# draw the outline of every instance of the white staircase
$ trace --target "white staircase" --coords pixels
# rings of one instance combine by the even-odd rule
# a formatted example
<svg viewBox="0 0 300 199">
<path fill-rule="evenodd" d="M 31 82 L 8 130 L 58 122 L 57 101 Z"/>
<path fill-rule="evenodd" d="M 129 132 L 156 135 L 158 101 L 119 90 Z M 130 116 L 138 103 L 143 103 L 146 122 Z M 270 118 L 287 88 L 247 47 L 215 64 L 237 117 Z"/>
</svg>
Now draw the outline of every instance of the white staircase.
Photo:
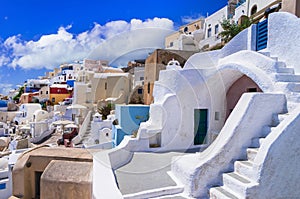
<svg viewBox="0 0 300 199">
<path fill-rule="evenodd" d="M 249 190 L 251 193 L 251 188 L 260 185 L 256 182 L 257 172 L 254 168 L 254 161 L 258 152 L 260 147 L 265 139 L 288 114 L 288 113 L 284 114 L 278 114 L 273 117 L 273 123 L 271 127 L 267 127 L 263 130 L 265 135 L 264 137 L 260 137 L 252 139 L 252 145 L 246 149 L 247 153 L 247 159 L 243 160 L 238 160 L 234 162 L 234 170 L 229 173 L 223 173 L 223 186 L 214 187 L 209 190 L 210 198 L 218 199 L 220 198 L 224 199 L 228 198 L 232 199 L 249 198 Z M 286 66 L 285 62 L 279 61 L 277 57 L 271 57 L 270 52 L 259 52 L 262 54 L 271 58 L 277 62 L 276 73 L 273 73 L 272 76 L 275 81 L 275 92 L 285 92 L 287 99 L 287 105 L 289 111 L 293 110 L 296 104 L 300 102 L 300 75 L 295 75 L 294 69 Z"/>
<path fill-rule="evenodd" d="M 266 137 L 275 130 L 278 125 L 282 121 L 287 117 L 288 113 L 284 114 L 279 114 L 274 116 L 272 126 L 264 128 L 264 136 L 255 138 L 252 139 L 252 145 L 246 149 L 247 155 L 247 159 L 243 160 L 238 160 L 234 162 L 234 171 L 227 173 L 223 173 L 222 178 L 223 182 L 223 186 L 214 187 L 209 190 L 210 198 L 219 199 L 236 199 L 247 198 L 251 197 L 251 188 L 256 188 L 254 187 L 259 186 L 259 182 L 257 182 L 257 178 L 258 174 L 256 169 L 254 169 L 254 161 L 259 150 Z M 273 59 L 277 62 L 278 67 L 276 71 L 272 76 L 275 81 L 275 92 L 283 92 L 286 94 L 287 100 L 288 111 L 292 111 L 295 107 L 296 103 L 300 102 L 300 75 L 294 75 L 294 68 L 288 68 L 284 62 L 278 61 L 278 58 L 270 56 L 270 53 L 266 52 L 260 52 L 260 53 Z"/>
<path fill-rule="evenodd" d="M 265 52 L 261 51 L 263 52 L 258 52 L 276 61 L 277 68 L 276 69 L 276 73 L 273 73 L 272 76 L 275 82 L 275 92 L 283 92 L 287 95 L 288 105 L 288 109 L 294 108 L 293 103 L 295 103 L 300 102 L 300 75 L 296 75 L 293 68 L 288 67 L 285 62 L 279 60 L 278 57 L 271 57 L 270 53 L 269 52 Z"/>
<path fill-rule="evenodd" d="M 248 198 L 248 192 L 251 188 L 260 185 L 256 180 L 257 175 L 256 171 L 253 166 L 254 166 L 254 161 L 258 152 L 260 147 L 264 141 L 264 140 L 278 125 L 288 114 L 280 114 L 274 115 L 272 127 L 266 127 L 263 131 L 264 136 L 255 138 L 252 139 L 252 145 L 246 149 L 247 155 L 247 159 L 243 160 L 238 160 L 234 162 L 234 171 L 227 173 L 223 173 L 223 186 L 214 187 L 210 189 L 210 198 L 219 199 L 235 199 Z"/>
</svg>

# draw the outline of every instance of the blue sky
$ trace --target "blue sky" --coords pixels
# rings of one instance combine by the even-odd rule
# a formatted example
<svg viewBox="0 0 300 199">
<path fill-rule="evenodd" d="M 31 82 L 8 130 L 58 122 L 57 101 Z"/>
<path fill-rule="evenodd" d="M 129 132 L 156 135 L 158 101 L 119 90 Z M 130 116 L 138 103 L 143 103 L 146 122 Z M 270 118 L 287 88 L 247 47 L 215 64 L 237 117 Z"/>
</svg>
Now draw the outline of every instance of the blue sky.
<svg viewBox="0 0 300 199">
<path fill-rule="evenodd" d="M 154 28 L 162 30 L 159 34 L 153 34 L 147 31 L 141 35 L 141 40 L 135 35 L 136 40 L 141 42 L 141 47 L 143 46 L 142 41 L 143 36 L 152 37 L 150 42 L 155 43 L 159 47 L 162 43 L 163 38 L 165 34 L 194 19 L 211 14 L 226 5 L 227 0 L 192 0 L 184 1 L 172 0 L 161 0 L 143 1 L 139 0 L 125 1 L 110 1 L 88 0 L 82 1 L 78 0 L 74 1 L 52 0 L 0 0 L 0 93 L 4 93 L 29 79 L 44 75 L 45 71 L 58 67 L 60 63 L 83 59 L 105 42 L 112 40 L 114 38 L 122 39 L 122 37 L 117 37 L 125 31 L 134 31 L 140 28 Z M 137 42 L 134 48 L 140 44 Z"/>
</svg>

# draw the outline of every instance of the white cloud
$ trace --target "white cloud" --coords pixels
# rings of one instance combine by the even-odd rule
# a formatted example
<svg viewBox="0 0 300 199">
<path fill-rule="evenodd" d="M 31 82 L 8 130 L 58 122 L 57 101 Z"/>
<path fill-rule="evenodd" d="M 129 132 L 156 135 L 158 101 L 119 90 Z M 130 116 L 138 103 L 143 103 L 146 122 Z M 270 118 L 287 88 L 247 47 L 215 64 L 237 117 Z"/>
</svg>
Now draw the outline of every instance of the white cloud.
<svg viewBox="0 0 300 199">
<path fill-rule="evenodd" d="M 3 94 L 8 94 L 9 92 L 9 91 L 13 90 L 14 85 L 12 84 L 10 84 L 0 83 L 0 93 Z"/>
<path fill-rule="evenodd" d="M 133 51 L 140 46 L 143 48 L 145 47 L 145 40 L 149 40 L 148 37 L 151 37 L 151 46 L 163 47 L 163 41 L 167 31 L 169 34 L 173 27 L 173 23 L 171 20 L 164 18 L 156 18 L 143 21 L 137 19 L 133 19 L 129 22 L 123 21 L 122 20 L 109 22 L 104 25 L 101 25 L 95 22 L 93 28 L 79 34 L 75 35 L 70 32 L 71 25 L 59 28 L 56 34 L 42 35 L 39 40 L 35 41 L 31 40 L 27 41 L 21 39 L 21 35 L 12 36 L 8 38 L 1 44 L 5 55 L 0 57 L 0 65 L 7 65 L 13 67 L 19 66 L 26 69 L 37 68 L 35 69 L 46 68 L 51 69 L 58 66 L 59 64 L 76 60 L 80 60 L 85 58 L 101 44 L 105 44 L 106 45 L 117 36 L 119 42 L 112 42 L 114 46 L 112 46 L 113 52 L 118 55 L 105 57 L 108 58 L 114 58 L 120 55 L 120 50 L 124 55 L 124 47 L 129 52 L 128 46 L 134 47 Z M 134 33 L 134 37 L 124 32 L 134 32 L 136 29 L 155 28 L 159 34 L 155 34 L 153 30 L 141 32 L 140 35 Z M 128 35 L 125 37 L 119 37 L 116 35 L 121 35 L 123 34 Z M 125 41 L 120 41 L 120 39 L 125 39 Z M 144 34 L 147 32 L 152 34 Z"/>
<path fill-rule="evenodd" d="M 185 16 L 181 17 L 181 21 L 185 24 L 188 24 L 197 20 L 201 18 L 205 18 L 205 17 L 199 14 L 191 16 Z"/>
<path fill-rule="evenodd" d="M 9 61 L 9 57 L 8 59 L 5 55 L 1 55 L 0 58 L 0 66 L 3 65 L 4 65 L 8 64 L 10 60 Z"/>
</svg>

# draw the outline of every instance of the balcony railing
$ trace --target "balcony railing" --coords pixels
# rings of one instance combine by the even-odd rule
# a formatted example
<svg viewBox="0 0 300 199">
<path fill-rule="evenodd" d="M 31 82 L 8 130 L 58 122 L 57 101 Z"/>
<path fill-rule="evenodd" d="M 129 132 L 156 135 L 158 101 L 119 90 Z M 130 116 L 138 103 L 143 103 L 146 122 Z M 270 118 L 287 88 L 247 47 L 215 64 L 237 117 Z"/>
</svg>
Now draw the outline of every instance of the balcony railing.
<svg viewBox="0 0 300 199">
<path fill-rule="evenodd" d="M 241 0 L 239 1 L 238 1 L 237 5 L 236 3 L 236 8 L 240 6 L 246 2 L 246 0 Z"/>
</svg>

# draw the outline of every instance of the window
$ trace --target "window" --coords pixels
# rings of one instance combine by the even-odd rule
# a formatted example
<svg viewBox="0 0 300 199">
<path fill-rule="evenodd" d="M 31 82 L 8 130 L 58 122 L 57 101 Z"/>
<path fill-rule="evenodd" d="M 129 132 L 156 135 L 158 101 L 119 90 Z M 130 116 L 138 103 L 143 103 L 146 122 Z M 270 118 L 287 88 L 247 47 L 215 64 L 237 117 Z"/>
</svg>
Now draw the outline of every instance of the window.
<svg viewBox="0 0 300 199">
<path fill-rule="evenodd" d="M 207 33 L 207 37 L 210 38 L 211 36 L 211 30 L 212 32 L 211 28 L 209 28 Z"/>
<path fill-rule="evenodd" d="M 144 79 L 144 77 L 140 77 L 140 81 L 143 81 Z"/>
<path fill-rule="evenodd" d="M 173 47 L 174 43 L 172 42 L 170 42 L 170 47 Z"/>
<path fill-rule="evenodd" d="M 138 94 L 143 94 L 143 89 L 141 88 L 138 89 Z"/>
<path fill-rule="evenodd" d="M 105 82 L 105 90 L 107 90 L 107 82 Z"/>
<path fill-rule="evenodd" d="M 46 91 L 46 94 L 48 94 L 48 91 Z"/>
<path fill-rule="evenodd" d="M 148 82 L 147 89 L 149 95 L 150 93 L 150 82 Z"/>
<path fill-rule="evenodd" d="M 55 102 L 55 98 L 53 96 L 52 100 L 53 104 Z"/>
<path fill-rule="evenodd" d="M 217 35 L 219 32 L 219 24 L 215 25 L 215 34 Z"/>
<path fill-rule="evenodd" d="M 6 183 L 1 183 L 0 186 L 0 190 L 2 190 L 6 189 Z"/>
<path fill-rule="evenodd" d="M 257 92 L 257 88 L 247 88 L 247 92 Z"/>
<path fill-rule="evenodd" d="M 251 9 L 251 15 L 255 14 L 257 11 L 257 5 L 254 5 Z"/>
<path fill-rule="evenodd" d="M 220 112 L 215 112 L 215 120 L 218 121 L 220 120 Z"/>
</svg>

